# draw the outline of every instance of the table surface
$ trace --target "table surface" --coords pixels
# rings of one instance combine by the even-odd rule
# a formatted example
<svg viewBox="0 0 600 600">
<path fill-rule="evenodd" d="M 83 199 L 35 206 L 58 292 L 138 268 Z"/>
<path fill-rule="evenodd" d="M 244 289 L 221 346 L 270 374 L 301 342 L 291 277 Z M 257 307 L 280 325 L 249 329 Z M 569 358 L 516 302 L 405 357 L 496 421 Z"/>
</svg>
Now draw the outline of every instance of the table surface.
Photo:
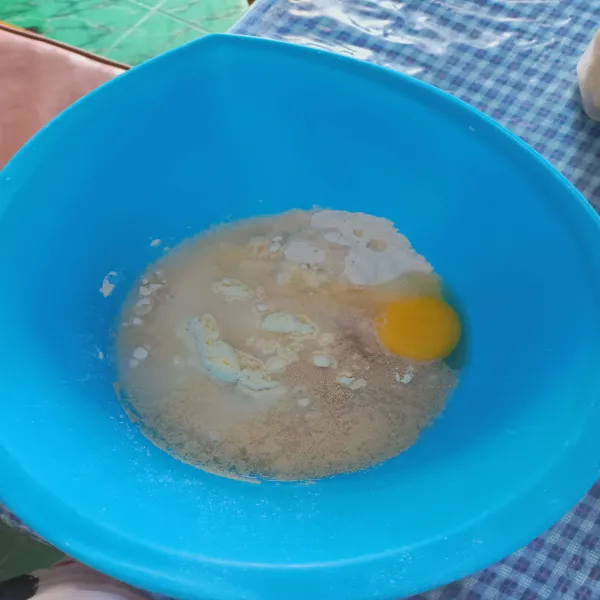
<svg viewBox="0 0 600 600">
<path fill-rule="evenodd" d="M 233 29 L 236 33 L 273 38 L 328 50 L 367 60 L 414 76 L 457 96 L 486 113 L 531 145 L 575 184 L 596 210 L 600 210 L 600 126 L 587 119 L 581 110 L 576 83 L 575 65 L 600 23 L 600 3 L 589 0 L 327 0 L 259 0 Z M 463 580 L 415 597 L 424 600 L 534 600 L 559 598 L 577 600 L 600 599 L 600 483 L 596 485 L 576 507 L 546 533 L 501 562 Z"/>
<path fill-rule="evenodd" d="M 576 63 L 600 24 L 600 3 L 587 0 L 259 0 L 234 28 L 233 32 L 276 39 L 324 49 L 366 60 L 409 74 L 457 96 L 501 123 L 537 150 L 575 184 L 596 210 L 600 210 L 600 127 L 582 113 L 576 81 Z M 583 600 L 600 598 L 600 482 L 575 508 L 545 534 L 501 562 L 463 580 L 416 597 L 425 600 L 518 600 L 564 599 Z"/>
</svg>

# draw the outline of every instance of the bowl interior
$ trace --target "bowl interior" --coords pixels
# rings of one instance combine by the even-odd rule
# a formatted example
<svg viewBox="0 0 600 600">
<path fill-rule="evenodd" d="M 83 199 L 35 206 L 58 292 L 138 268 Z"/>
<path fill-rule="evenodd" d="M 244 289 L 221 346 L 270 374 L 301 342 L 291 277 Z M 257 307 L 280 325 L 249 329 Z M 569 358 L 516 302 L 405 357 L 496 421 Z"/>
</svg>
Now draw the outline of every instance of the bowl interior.
<svg viewBox="0 0 600 600">
<path fill-rule="evenodd" d="M 600 360 L 598 222 L 576 192 L 529 150 L 473 110 L 423 84 L 351 60 L 265 41 L 214 35 L 128 72 L 71 108 L 29 143 L 0 175 L 1 363 L 3 367 L 3 413 L 0 422 L 0 496 L 38 531 L 68 553 L 135 584 L 189 598 L 303 598 L 311 591 L 322 597 L 356 599 L 404 595 L 454 579 L 505 555 L 547 527 L 584 493 L 598 473 L 600 449 L 593 439 L 599 424 L 599 382 L 593 373 Z M 218 222 L 314 206 L 372 213 L 392 220 L 449 285 L 465 318 L 469 355 L 458 386 L 444 413 L 410 450 L 374 469 L 308 484 L 249 484 L 216 477 L 180 463 L 151 445 L 124 415 L 113 392 L 114 368 L 108 356 L 113 323 L 130 284 L 162 251 L 149 245 L 157 237 L 169 246 Z M 107 299 L 99 291 L 105 274 L 116 271 L 116 289 Z"/>
</svg>

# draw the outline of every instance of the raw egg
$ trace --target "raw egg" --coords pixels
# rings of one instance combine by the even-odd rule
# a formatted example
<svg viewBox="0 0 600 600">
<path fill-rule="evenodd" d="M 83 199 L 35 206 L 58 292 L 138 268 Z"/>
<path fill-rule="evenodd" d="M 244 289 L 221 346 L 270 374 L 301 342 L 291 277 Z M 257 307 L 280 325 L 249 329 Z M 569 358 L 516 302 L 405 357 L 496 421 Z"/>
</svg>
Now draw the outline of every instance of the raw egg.
<svg viewBox="0 0 600 600">
<path fill-rule="evenodd" d="M 376 320 L 376 327 L 379 338 L 383 345 L 393 354 L 407 358 L 422 361 L 429 361 L 447 357 L 457 345 L 461 335 L 461 323 L 456 311 L 440 298 L 433 296 L 407 296 L 388 304 L 378 316 Z"/>
</svg>

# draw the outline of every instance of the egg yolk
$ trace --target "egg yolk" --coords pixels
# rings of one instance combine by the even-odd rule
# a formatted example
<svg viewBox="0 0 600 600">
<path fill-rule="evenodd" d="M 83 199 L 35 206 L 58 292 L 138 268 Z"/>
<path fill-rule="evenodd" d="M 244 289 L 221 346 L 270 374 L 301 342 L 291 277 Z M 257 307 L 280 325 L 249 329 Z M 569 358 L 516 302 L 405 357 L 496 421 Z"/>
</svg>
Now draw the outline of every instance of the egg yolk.
<svg viewBox="0 0 600 600">
<path fill-rule="evenodd" d="M 376 319 L 376 327 L 379 338 L 383 345 L 393 354 L 415 360 L 428 361 L 447 357 L 457 345 L 461 334 L 461 324 L 457 313 L 445 302 L 440 298 L 429 296 L 409 296 L 395 301 L 387 305 Z"/>
</svg>

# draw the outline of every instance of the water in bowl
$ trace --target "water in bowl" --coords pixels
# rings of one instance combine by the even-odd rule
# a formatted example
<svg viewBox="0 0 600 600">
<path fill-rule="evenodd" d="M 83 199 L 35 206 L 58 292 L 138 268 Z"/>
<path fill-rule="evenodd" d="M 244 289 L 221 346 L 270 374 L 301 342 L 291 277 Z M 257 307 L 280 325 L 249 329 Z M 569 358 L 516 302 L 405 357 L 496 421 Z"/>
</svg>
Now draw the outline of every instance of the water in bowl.
<svg viewBox="0 0 600 600">
<path fill-rule="evenodd" d="M 440 296 L 440 281 L 427 261 L 415 252 L 389 221 L 358 213 L 319 210 L 290 212 L 219 227 L 184 242 L 148 268 L 134 286 L 123 308 L 117 338 L 117 356 L 121 387 L 128 414 L 141 423 L 148 438 L 186 462 L 223 474 L 252 475 L 281 480 L 299 480 L 355 471 L 394 456 L 415 442 L 421 430 L 442 410 L 449 391 L 456 385 L 457 375 L 443 360 L 416 361 L 391 354 L 379 341 L 375 322 L 382 309 L 406 295 Z"/>
</svg>

